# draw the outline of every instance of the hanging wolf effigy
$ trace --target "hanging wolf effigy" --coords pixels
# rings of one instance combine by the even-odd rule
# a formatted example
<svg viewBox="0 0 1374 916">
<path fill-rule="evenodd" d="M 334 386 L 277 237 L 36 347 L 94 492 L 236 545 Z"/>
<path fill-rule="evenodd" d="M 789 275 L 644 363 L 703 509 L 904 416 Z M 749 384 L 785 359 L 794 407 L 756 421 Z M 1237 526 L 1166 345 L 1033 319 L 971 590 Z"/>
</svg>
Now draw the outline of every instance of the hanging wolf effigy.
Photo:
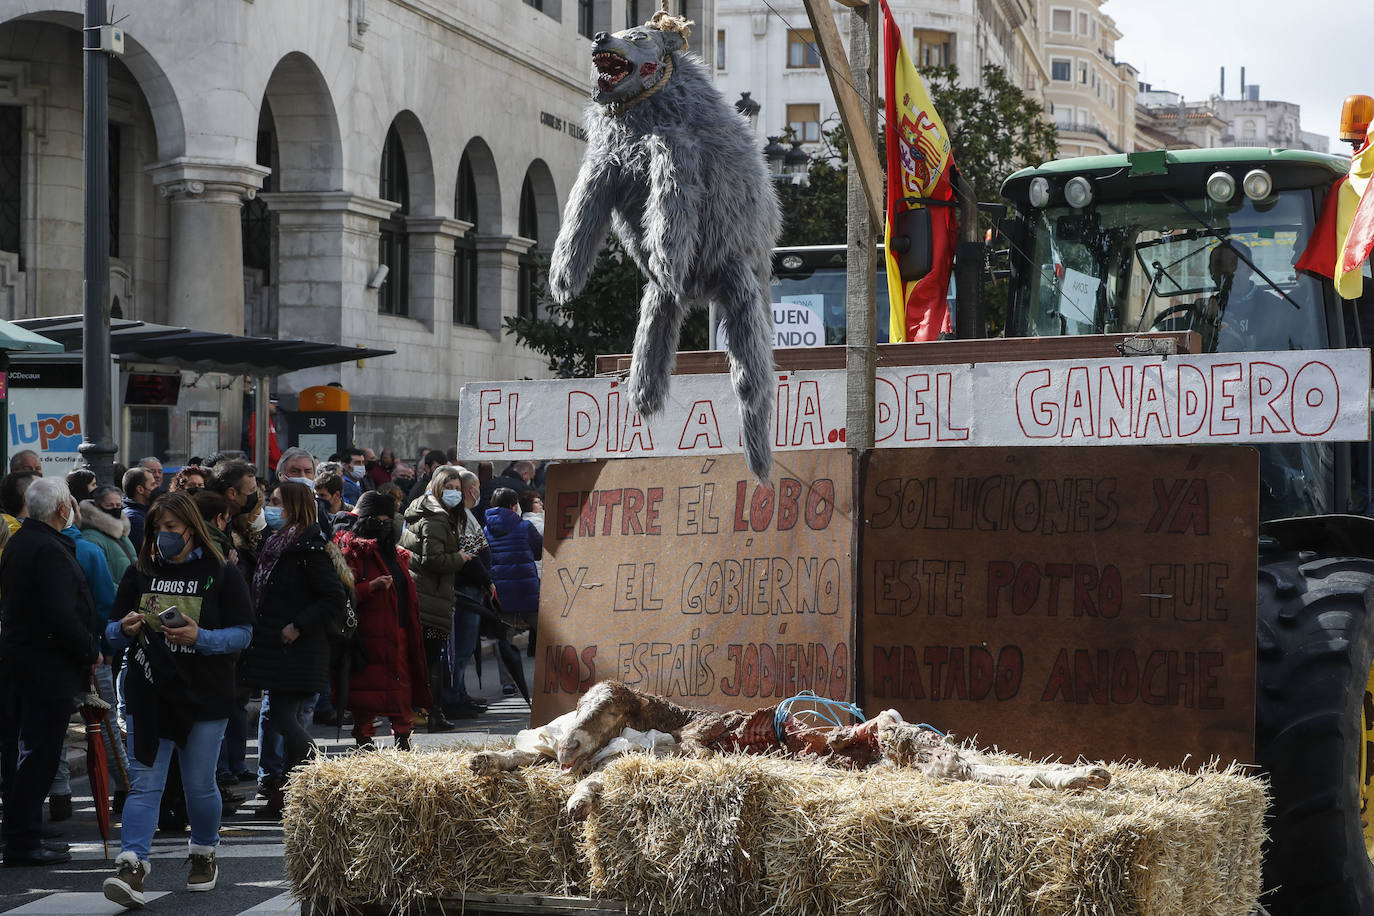
<svg viewBox="0 0 1374 916">
<path fill-rule="evenodd" d="M 641 415 L 650 416 L 664 407 L 683 321 L 690 309 L 715 303 L 726 340 L 733 387 L 740 405 L 745 456 L 751 472 L 766 481 L 771 463 L 769 421 L 773 399 L 770 296 L 771 254 L 781 226 L 777 198 L 762 155 L 747 123 L 710 83 L 701 59 L 685 51 L 691 21 L 658 12 L 643 26 L 595 36 L 591 55 L 598 89 L 586 114 L 588 149 L 566 207 L 549 272 L 549 288 L 556 301 L 566 303 L 583 289 L 610 227 L 646 277 L 627 384 L 631 404 Z"/>
</svg>

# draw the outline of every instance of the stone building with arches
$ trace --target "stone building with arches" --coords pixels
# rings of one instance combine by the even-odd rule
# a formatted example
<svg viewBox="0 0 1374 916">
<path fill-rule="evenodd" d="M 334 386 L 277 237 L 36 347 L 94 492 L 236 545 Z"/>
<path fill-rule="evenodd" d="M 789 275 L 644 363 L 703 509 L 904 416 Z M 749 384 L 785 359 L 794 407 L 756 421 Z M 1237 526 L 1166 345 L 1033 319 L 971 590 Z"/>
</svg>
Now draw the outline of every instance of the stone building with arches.
<svg viewBox="0 0 1374 916">
<path fill-rule="evenodd" d="M 283 401 L 308 386 L 337 382 L 351 392 L 357 441 L 405 449 L 453 441 L 459 389 L 470 380 L 546 376 L 546 362 L 502 332 L 503 318 L 536 309 L 537 256 L 550 251 L 585 145 L 579 124 L 590 90 L 588 38 L 595 30 L 624 28 L 630 4 L 602 0 L 529 3 L 518 0 L 202 0 L 144 0 L 114 7 L 126 37 L 125 54 L 110 65 L 110 310 L 119 317 L 209 330 L 395 349 L 395 356 L 284 375 L 276 382 Z M 78 313 L 82 303 L 82 0 L 0 0 L 0 317 L 14 319 Z"/>
</svg>

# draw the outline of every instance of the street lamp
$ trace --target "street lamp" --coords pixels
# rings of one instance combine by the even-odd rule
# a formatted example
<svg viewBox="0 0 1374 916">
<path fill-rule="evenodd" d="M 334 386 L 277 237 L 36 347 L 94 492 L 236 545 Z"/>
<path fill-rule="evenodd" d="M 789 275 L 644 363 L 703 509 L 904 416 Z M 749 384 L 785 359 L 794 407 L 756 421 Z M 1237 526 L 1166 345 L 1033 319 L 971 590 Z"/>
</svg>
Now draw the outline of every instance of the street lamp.
<svg viewBox="0 0 1374 916">
<path fill-rule="evenodd" d="M 752 132 L 756 131 L 757 121 L 761 108 L 760 103 L 752 99 L 750 91 L 742 91 L 741 96 L 734 104 L 735 110 L 747 118 Z"/>
<path fill-rule="evenodd" d="M 803 141 L 794 139 L 791 150 L 787 151 L 784 156 L 784 168 L 785 174 L 791 177 L 793 181 L 799 183 L 804 180 L 809 170 L 810 156 L 801 149 Z"/>
<path fill-rule="evenodd" d="M 782 177 L 785 173 L 784 169 L 787 150 L 782 144 L 780 136 L 770 136 L 768 144 L 763 148 L 764 155 L 769 164 L 770 171 L 775 178 Z"/>
</svg>

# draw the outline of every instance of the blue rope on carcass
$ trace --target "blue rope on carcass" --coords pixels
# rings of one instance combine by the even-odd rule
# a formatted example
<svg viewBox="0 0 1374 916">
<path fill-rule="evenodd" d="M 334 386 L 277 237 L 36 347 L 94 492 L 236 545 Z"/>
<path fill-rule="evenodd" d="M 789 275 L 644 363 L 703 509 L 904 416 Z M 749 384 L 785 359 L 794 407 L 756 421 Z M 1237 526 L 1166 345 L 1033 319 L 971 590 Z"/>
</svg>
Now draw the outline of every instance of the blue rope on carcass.
<svg viewBox="0 0 1374 916">
<path fill-rule="evenodd" d="M 795 696 L 786 699 L 778 706 L 774 722 L 776 734 L 781 741 L 785 721 L 792 713 L 792 708 L 795 703 L 802 702 L 815 704 L 822 708 L 802 709 L 797 711 L 797 715 L 811 714 L 836 727 L 844 727 L 835 710 L 852 715 L 861 723 L 867 720 L 860 707 L 847 702 L 818 696 L 813 691 L 807 690 Z M 948 735 L 939 729 L 927 723 L 917 723 L 915 727 L 928 730 L 947 740 Z"/>
<path fill-rule="evenodd" d="M 780 740 L 783 733 L 783 725 L 792 712 L 793 705 L 799 702 L 816 704 L 820 709 L 799 709 L 797 714 L 809 713 L 836 727 L 843 726 L 836 711 L 855 716 L 860 723 L 866 720 L 862 708 L 847 702 L 818 696 L 813 691 L 807 690 L 800 694 L 786 699 L 780 703 L 775 714 L 775 732 Z"/>
</svg>

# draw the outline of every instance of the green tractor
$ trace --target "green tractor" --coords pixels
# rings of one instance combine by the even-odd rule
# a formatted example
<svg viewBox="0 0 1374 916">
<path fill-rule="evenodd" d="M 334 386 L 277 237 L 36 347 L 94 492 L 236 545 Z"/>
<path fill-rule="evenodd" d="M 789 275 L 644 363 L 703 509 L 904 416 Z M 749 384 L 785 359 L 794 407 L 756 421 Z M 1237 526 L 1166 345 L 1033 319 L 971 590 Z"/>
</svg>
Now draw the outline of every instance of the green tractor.
<svg viewBox="0 0 1374 916">
<path fill-rule="evenodd" d="M 1294 267 L 1316 229 L 1325 198 L 1350 166 L 1350 159 L 1310 152 L 1261 149 L 1201 149 L 1069 159 L 1021 170 L 1005 181 L 1002 194 L 1015 212 L 1001 224 L 1010 259 L 1006 336 L 1018 337 L 1191 330 L 1200 335 L 1205 352 L 1369 347 L 1374 336 L 1374 287 L 1367 262 L 1361 299 L 1341 299 L 1330 280 Z M 1265 904 L 1272 914 L 1374 914 L 1374 825 L 1371 821 L 1374 719 L 1374 460 L 1369 442 L 1260 445 L 1260 537 L 1255 756 L 1272 787 L 1271 837 L 1264 864 Z"/>
</svg>

